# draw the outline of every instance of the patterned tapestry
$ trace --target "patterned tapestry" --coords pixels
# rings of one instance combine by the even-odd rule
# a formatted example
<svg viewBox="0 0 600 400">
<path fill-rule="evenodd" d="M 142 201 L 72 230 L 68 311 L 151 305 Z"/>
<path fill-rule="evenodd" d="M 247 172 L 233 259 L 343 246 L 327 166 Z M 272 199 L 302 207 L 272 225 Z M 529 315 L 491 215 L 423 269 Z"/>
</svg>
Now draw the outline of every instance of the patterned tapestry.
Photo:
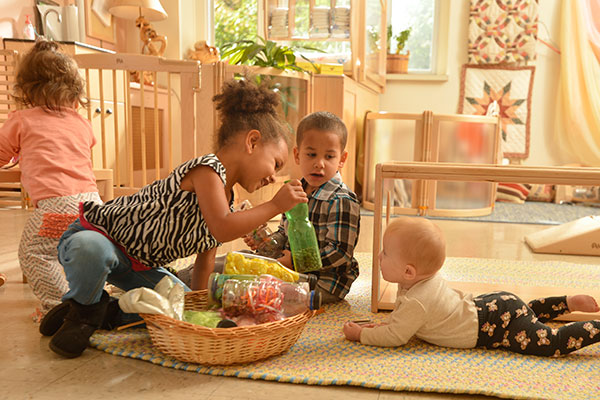
<svg viewBox="0 0 600 400">
<path fill-rule="evenodd" d="M 536 58 L 535 47 L 537 39 L 538 11 L 538 0 L 471 0 L 470 4 L 468 58 L 468 64 L 495 64 L 534 60 Z"/>
<path fill-rule="evenodd" d="M 501 144 L 504 157 L 524 159 L 528 157 L 529 151 L 531 96 L 535 66 L 477 65 L 463 65 L 461 77 L 461 81 L 458 113 L 481 115 L 485 115 L 488 107 L 494 100 L 498 102 L 501 121 Z"/>
</svg>

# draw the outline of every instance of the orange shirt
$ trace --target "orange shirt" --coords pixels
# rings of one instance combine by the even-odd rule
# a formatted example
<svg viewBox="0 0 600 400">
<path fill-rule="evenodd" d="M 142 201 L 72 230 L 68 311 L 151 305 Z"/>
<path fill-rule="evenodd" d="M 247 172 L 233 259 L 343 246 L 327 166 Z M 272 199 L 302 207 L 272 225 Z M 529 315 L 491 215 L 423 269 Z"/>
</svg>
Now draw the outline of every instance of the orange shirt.
<svg viewBox="0 0 600 400">
<path fill-rule="evenodd" d="M 0 128 L 0 166 L 7 164 L 12 158 L 18 155 L 21 172 L 21 182 L 35 205 L 41 200 L 49 198 L 97 191 L 96 181 L 93 173 L 91 159 L 91 148 L 96 142 L 89 121 L 80 116 L 76 110 L 69 108 L 60 113 L 45 111 L 40 107 L 11 112 L 7 121 Z"/>
</svg>

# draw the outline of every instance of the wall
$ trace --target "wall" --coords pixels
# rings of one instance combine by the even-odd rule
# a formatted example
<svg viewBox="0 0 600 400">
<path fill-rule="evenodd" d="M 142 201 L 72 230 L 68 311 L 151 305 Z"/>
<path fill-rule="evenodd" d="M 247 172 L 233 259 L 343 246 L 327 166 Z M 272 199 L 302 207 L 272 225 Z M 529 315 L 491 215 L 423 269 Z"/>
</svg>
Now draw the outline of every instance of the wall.
<svg viewBox="0 0 600 400">
<path fill-rule="evenodd" d="M 151 21 L 152 26 L 156 30 L 158 34 L 167 36 L 168 47 L 165 54 L 165 58 L 177 59 L 183 59 L 187 50 L 193 48 L 194 43 L 199 40 L 208 38 L 208 31 L 206 21 L 208 17 L 206 12 L 208 0 L 160 0 L 163 7 L 168 14 L 168 18 L 162 21 Z M 141 43 L 139 37 L 139 30 L 132 21 L 119 20 L 119 52 L 128 52 L 139 53 L 141 49 Z"/>
<path fill-rule="evenodd" d="M 380 96 L 380 107 L 382 111 L 416 113 L 431 110 L 435 113 L 456 113 L 458 105 L 461 66 L 467 62 L 469 0 L 453 0 L 450 10 L 448 49 L 448 80 L 443 82 L 388 81 L 385 93 Z M 555 101 L 558 88 L 558 80 L 560 72 L 560 56 L 538 41 L 537 50 L 537 60 L 533 63 L 536 67 L 532 99 L 530 138 L 530 157 L 522 163 L 526 165 L 558 165 L 573 161 L 565 158 L 554 144 L 554 127 Z M 539 2 L 539 37 L 548 42 L 548 33 L 555 42 L 559 42 L 561 0 L 545 0 Z M 544 25 L 549 29 L 547 34 Z"/>
<path fill-rule="evenodd" d="M 23 38 L 22 34 L 25 23 L 26 15 L 30 16 L 32 22 L 35 24 L 33 17 L 35 0 L 0 0 L 0 37 L 17 38 Z"/>
<path fill-rule="evenodd" d="M 40 32 L 39 26 L 43 23 L 35 18 L 35 0 L 0 0 L 0 37 L 9 38 L 23 38 L 23 30 L 25 23 L 26 15 L 29 15 L 32 22 L 38 32 Z M 89 37 L 87 37 L 85 41 L 87 44 L 112 50 L 116 49 L 115 44 Z M 75 4 L 75 0 L 53 0 L 61 6 Z M 81 13 L 85 13 L 85 10 L 81 10 Z"/>
</svg>

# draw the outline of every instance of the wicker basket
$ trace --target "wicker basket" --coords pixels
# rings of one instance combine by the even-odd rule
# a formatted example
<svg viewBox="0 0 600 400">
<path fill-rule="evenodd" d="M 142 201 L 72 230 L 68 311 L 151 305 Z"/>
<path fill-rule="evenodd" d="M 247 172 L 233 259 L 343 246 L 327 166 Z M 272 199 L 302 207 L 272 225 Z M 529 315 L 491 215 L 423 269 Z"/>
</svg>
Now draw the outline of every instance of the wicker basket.
<svg viewBox="0 0 600 400">
<path fill-rule="evenodd" d="M 308 320 L 315 314 L 313 310 L 274 322 L 250 326 L 230 328 L 209 328 L 174 319 L 163 315 L 153 314 L 140 314 L 145 321 L 154 346 L 166 354 L 184 362 L 212 365 L 225 365 L 252 362 L 266 358 L 286 352 L 296 342 Z M 185 309 L 198 311 L 207 310 L 208 290 L 186 292 L 185 299 Z"/>
</svg>

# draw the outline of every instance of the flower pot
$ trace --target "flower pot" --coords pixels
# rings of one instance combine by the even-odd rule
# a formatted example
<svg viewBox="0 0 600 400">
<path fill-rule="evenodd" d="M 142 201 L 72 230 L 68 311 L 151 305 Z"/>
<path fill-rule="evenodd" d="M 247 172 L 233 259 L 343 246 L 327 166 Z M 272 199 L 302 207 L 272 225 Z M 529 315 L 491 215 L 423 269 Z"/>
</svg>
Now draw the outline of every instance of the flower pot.
<svg viewBox="0 0 600 400">
<path fill-rule="evenodd" d="M 387 73 L 407 73 L 408 69 L 409 55 L 410 57 L 410 50 L 405 54 L 387 54 L 387 65 L 386 67 Z"/>
</svg>

